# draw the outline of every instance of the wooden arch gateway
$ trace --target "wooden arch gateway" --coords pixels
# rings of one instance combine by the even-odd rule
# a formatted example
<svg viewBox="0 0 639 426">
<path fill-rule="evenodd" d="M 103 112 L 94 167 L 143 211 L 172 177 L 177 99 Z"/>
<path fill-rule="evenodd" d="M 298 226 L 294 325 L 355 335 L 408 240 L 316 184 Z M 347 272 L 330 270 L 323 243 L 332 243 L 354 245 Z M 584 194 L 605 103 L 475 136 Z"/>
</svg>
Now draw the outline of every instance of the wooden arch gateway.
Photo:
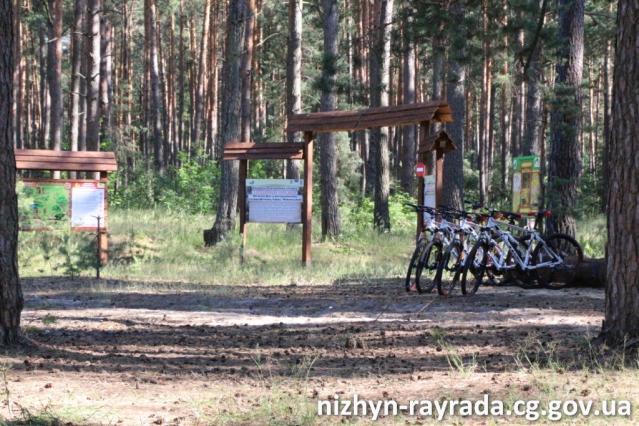
<svg viewBox="0 0 639 426">
<path fill-rule="evenodd" d="M 312 228 L 313 149 L 316 133 L 327 132 L 367 130 L 372 128 L 414 125 L 420 125 L 420 138 L 417 159 L 424 160 L 428 151 L 437 152 L 436 180 L 438 197 L 441 190 L 443 163 L 443 155 L 448 150 L 455 149 L 448 135 L 444 132 L 429 136 L 430 122 L 448 123 L 453 121 L 452 111 L 445 99 L 426 102 L 407 104 L 395 106 L 370 108 L 353 111 L 332 111 L 289 115 L 287 132 L 302 132 L 304 136 L 304 143 L 267 143 L 259 144 L 247 142 L 237 142 L 226 144 L 224 151 L 224 160 L 240 160 L 240 185 L 239 196 L 240 218 L 240 232 L 246 239 L 246 187 L 248 160 L 269 159 L 301 159 L 304 163 L 304 170 L 302 212 L 302 261 L 306 266 L 311 264 Z M 424 204 L 424 177 L 419 177 L 418 204 Z M 421 215 L 418 215 L 418 231 L 423 224 Z"/>
</svg>

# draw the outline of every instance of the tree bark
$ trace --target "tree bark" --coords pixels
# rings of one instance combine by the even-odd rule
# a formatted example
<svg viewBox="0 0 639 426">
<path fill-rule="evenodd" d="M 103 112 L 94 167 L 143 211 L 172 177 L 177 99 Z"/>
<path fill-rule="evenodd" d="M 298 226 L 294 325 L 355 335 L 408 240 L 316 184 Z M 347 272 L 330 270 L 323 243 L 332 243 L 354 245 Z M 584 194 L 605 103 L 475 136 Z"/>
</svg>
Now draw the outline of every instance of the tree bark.
<svg viewBox="0 0 639 426">
<path fill-rule="evenodd" d="M 14 30 L 14 62 L 13 85 L 15 91 L 12 103 L 11 114 L 12 119 L 13 137 L 14 146 L 18 148 L 24 148 L 23 125 L 22 121 L 23 111 L 23 96 L 24 70 L 22 54 L 22 39 L 21 8 L 21 0 L 14 0 L 13 8 L 14 14 L 13 16 L 14 22 L 13 26 Z"/>
<path fill-rule="evenodd" d="M 608 191 L 607 281 L 605 319 L 602 330 L 602 335 L 609 344 L 636 346 L 639 335 L 639 247 L 639 202 L 639 163 L 636 158 L 639 147 L 639 34 L 636 29 L 639 18 L 639 4 L 632 0 L 620 0 L 618 4 L 617 19 L 617 36 L 612 103 L 612 133 L 610 155 L 610 177 Z"/>
<path fill-rule="evenodd" d="M 302 42 L 303 20 L 303 4 L 302 0 L 289 0 L 288 18 L 289 34 L 287 52 L 287 94 L 286 103 L 287 115 L 300 113 L 302 108 L 301 90 L 302 80 Z M 300 179 L 300 174 L 299 161 L 293 160 L 287 160 L 287 178 L 292 179 Z M 287 142 L 291 143 L 296 142 L 301 142 L 301 136 L 293 132 L 287 132 Z"/>
<path fill-rule="evenodd" d="M 374 30 L 374 46 L 371 56 L 371 62 L 370 95 L 372 107 L 389 106 L 390 65 L 390 55 L 392 22 L 393 0 L 376 0 L 376 9 L 377 13 Z M 381 232 L 388 232 L 391 226 L 389 208 L 390 179 L 389 148 L 389 129 L 385 127 L 371 130 L 371 147 L 375 147 L 374 151 L 375 171 L 374 215 L 373 222 L 375 227 Z"/>
<path fill-rule="evenodd" d="M 208 51 L 208 45 L 210 26 L 211 4 L 211 0 L 206 0 L 204 4 L 205 10 L 203 21 L 202 31 L 200 43 L 200 51 L 195 96 L 194 112 L 191 135 L 192 143 L 199 144 L 202 137 L 202 128 L 204 111 L 205 95 L 205 90 L 207 77 Z"/>
<path fill-rule="evenodd" d="M 112 71 L 113 27 L 110 18 L 103 13 L 102 16 L 100 29 L 101 33 L 101 47 L 100 70 L 100 106 L 101 128 L 101 141 L 113 141 L 112 130 L 111 104 L 113 96 L 112 91 L 113 87 Z"/>
<path fill-rule="evenodd" d="M 60 150 L 62 146 L 62 134 L 63 106 L 61 82 L 62 72 L 62 21 L 63 17 L 62 6 L 62 0 L 49 0 L 50 19 L 48 23 L 49 27 L 49 36 L 47 54 L 47 76 L 50 102 L 50 118 L 49 139 L 52 149 L 56 150 Z M 55 174 L 59 177 L 59 171 Z"/>
<path fill-rule="evenodd" d="M 82 116 L 82 107 L 81 103 L 83 99 L 82 86 L 81 82 L 84 78 L 81 67 L 82 65 L 82 59 L 84 39 L 84 27 L 83 23 L 86 7 L 86 0 L 75 0 L 74 11 L 73 31 L 72 38 L 73 42 L 72 47 L 72 65 L 70 127 L 70 139 L 71 151 L 76 151 L 79 149 L 80 127 L 80 123 Z"/>
<path fill-rule="evenodd" d="M 541 109 L 542 105 L 541 86 L 541 66 L 540 61 L 541 51 L 541 47 L 538 43 L 534 48 L 526 75 L 527 89 L 526 98 L 525 125 L 521 150 L 524 155 L 540 155 L 540 134 L 542 110 Z"/>
<path fill-rule="evenodd" d="M 14 26 L 12 0 L 0 0 L 0 183 L 0 248 L 0 342 L 5 345 L 12 345 L 18 342 L 20 327 L 20 317 L 23 306 L 23 300 L 18 271 L 17 251 L 18 233 L 18 224 L 17 197 L 15 189 L 16 181 L 16 173 L 11 118 L 11 111 L 13 95 L 14 53 Z"/>
<path fill-rule="evenodd" d="M 244 0 L 231 0 L 229 5 L 226 34 L 225 60 L 223 65 L 222 78 L 224 82 L 221 100 L 221 119 L 220 140 L 223 145 L 240 139 L 241 133 L 241 97 L 242 83 L 241 72 L 242 54 L 245 48 L 245 28 L 248 8 Z M 206 245 L 213 245 L 225 239 L 228 233 L 234 228 L 238 197 L 239 172 L 238 161 L 222 161 L 220 188 L 218 199 L 216 219 L 212 229 L 204 231 L 204 240 Z"/>
<path fill-rule="evenodd" d="M 452 36 L 451 45 L 448 55 L 448 76 L 446 90 L 448 101 L 454 114 L 454 122 L 447 125 L 447 129 L 457 149 L 445 154 L 444 173 L 443 200 L 439 200 L 440 204 L 459 209 L 463 208 L 464 194 L 464 179 L 463 170 L 464 148 L 464 133 L 466 116 L 465 93 L 465 83 L 466 73 L 463 63 L 466 52 L 465 26 L 459 25 Z M 465 9 L 465 0 L 454 0 L 451 5 L 449 13 L 452 21 L 461 23 L 464 19 Z"/>
<path fill-rule="evenodd" d="M 415 62 L 416 58 L 415 51 L 416 50 L 412 25 L 410 2 L 404 0 L 403 6 L 404 10 L 403 16 L 408 20 L 404 29 L 404 37 L 402 61 L 403 61 L 403 75 L 402 81 L 403 85 L 402 94 L 404 104 L 414 103 L 416 101 L 415 82 Z M 416 125 L 411 125 L 402 127 L 402 155 L 401 186 L 403 190 L 409 194 L 415 194 L 415 175 L 416 153 Z"/>
<path fill-rule="evenodd" d="M 247 8 L 247 22 L 245 26 L 245 40 L 244 42 L 245 50 L 242 56 L 241 72 L 242 80 L 242 112 L 241 110 L 242 124 L 241 141 L 246 142 L 251 141 L 251 117 L 252 113 L 251 102 L 253 71 L 254 40 L 255 24 L 255 0 L 246 0 Z"/>
<path fill-rule="evenodd" d="M 337 150 L 335 133 L 321 133 L 319 137 L 320 167 L 321 197 L 321 225 L 323 237 L 335 237 L 339 235 L 341 228 L 338 201 Z M 337 63 L 339 52 L 339 0 L 322 0 L 321 4 L 324 35 L 323 65 L 322 69 L 320 111 L 335 111 L 337 104 L 337 91 L 336 87 Z"/>
<path fill-rule="evenodd" d="M 155 0 L 146 0 L 146 7 L 145 9 L 148 20 L 146 42 L 149 50 L 150 94 L 149 116 L 153 141 L 155 166 L 159 173 L 163 174 L 165 170 L 164 155 L 164 144 L 162 130 L 162 117 L 159 68 L 158 45 L 156 33 L 157 17 Z"/>
<path fill-rule="evenodd" d="M 581 87 L 583 69 L 584 29 L 584 0 L 559 0 L 559 47 L 554 96 L 551 118 L 551 133 L 552 137 L 547 190 L 549 205 L 552 210 L 556 230 L 574 236 L 576 232 L 574 212 L 581 170 L 581 155 L 578 137 L 581 126 Z"/>
<path fill-rule="evenodd" d="M 101 0 L 88 0 L 88 6 L 86 23 L 87 23 L 88 46 L 87 53 L 87 72 L 86 79 L 87 83 L 86 118 L 86 148 L 91 151 L 98 151 L 100 147 L 99 141 L 100 135 L 99 104 L 101 45 L 100 16 L 101 18 Z"/>
</svg>

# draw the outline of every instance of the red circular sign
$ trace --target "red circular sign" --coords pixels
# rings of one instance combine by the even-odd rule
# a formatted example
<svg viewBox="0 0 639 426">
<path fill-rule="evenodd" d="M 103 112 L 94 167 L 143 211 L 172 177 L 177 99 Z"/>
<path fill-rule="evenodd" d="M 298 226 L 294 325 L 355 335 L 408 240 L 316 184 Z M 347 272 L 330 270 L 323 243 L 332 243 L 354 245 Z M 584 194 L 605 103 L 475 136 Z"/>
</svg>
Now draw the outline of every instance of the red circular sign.
<svg viewBox="0 0 639 426">
<path fill-rule="evenodd" d="M 417 177 L 424 177 L 426 174 L 426 167 L 424 163 L 420 163 L 416 164 L 415 172 Z"/>
</svg>

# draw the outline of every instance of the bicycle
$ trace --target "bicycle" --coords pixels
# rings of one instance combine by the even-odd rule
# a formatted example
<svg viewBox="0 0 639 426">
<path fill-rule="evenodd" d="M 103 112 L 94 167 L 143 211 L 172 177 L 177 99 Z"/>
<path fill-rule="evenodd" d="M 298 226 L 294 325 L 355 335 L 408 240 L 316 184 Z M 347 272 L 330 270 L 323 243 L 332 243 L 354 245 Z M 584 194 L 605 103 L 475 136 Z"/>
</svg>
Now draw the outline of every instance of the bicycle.
<svg viewBox="0 0 639 426">
<path fill-rule="evenodd" d="M 521 216 L 511 212 L 491 210 L 487 225 L 481 228 L 478 240 L 470 252 L 461 270 L 461 287 L 463 295 L 472 295 L 476 293 L 484 278 L 488 273 L 501 274 L 507 271 L 512 271 L 528 280 L 536 280 L 538 284 L 547 288 L 556 289 L 563 288 L 569 284 L 568 280 L 558 285 L 552 285 L 556 282 L 552 274 L 556 271 L 573 273 L 583 259 L 583 254 L 579 245 L 573 238 L 564 234 L 554 234 L 544 239 L 537 230 L 516 227 L 512 222 Z M 505 216 L 511 223 L 507 225 L 524 233 L 524 238 L 516 239 L 510 232 L 499 228 L 499 223 L 494 219 L 498 216 Z M 473 276 L 471 286 L 468 281 L 468 272 Z M 574 257 L 568 254 L 575 253 Z"/>
</svg>

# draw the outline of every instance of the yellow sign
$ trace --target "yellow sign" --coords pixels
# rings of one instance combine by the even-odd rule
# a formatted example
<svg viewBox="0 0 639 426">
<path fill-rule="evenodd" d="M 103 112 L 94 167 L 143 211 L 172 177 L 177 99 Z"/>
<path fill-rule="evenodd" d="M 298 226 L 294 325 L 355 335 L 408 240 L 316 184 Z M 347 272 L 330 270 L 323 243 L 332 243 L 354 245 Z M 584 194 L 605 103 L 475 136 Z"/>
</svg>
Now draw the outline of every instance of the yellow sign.
<svg viewBox="0 0 639 426">
<path fill-rule="evenodd" d="M 513 159 L 512 202 L 512 211 L 519 213 L 524 213 L 535 212 L 539 210 L 540 187 L 540 161 L 538 156 L 525 156 L 521 157 L 517 157 Z"/>
</svg>

